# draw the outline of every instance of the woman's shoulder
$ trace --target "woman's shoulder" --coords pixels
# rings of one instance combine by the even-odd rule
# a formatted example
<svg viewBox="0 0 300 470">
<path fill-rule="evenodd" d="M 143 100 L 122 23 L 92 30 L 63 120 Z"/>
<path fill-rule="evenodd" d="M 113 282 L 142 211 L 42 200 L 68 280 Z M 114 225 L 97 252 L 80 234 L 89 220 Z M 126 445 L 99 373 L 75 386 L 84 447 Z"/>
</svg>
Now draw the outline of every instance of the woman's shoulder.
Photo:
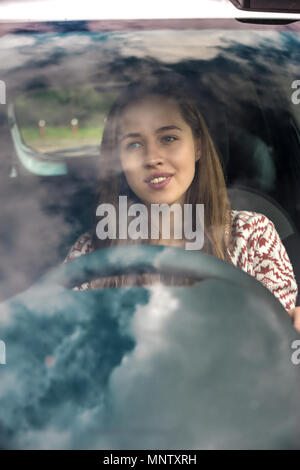
<svg viewBox="0 0 300 470">
<path fill-rule="evenodd" d="M 91 231 L 88 231 L 79 236 L 79 237 L 73 245 L 69 251 L 65 259 L 65 262 L 80 256 L 90 253 L 93 249 L 92 239 L 92 235 Z"/>
<path fill-rule="evenodd" d="M 276 247 L 280 243 L 280 239 L 273 223 L 265 215 L 251 211 L 243 211 L 231 210 L 231 230 L 229 247 L 231 252 L 238 253 L 254 249 L 259 245 L 267 243 L 275 243 Z"/>
<path fill-rule="evenodd" d="M 274 225 L 267 217 L 262 214 L 248 211 L 231 211 L 232 219 L 232 235 L 229 253 L 233 264 L 239 267 L 253 276 L 267 287 L 274 294 L 287 310 L 294 307 L 298 291 L 292 265 L 284 246 L 276 230 Z"/>
<path fill-rule="evenodd" d="M 252 211 L 245 211 L 231 210 L 231 225 L 233 233 L 239 233 L 242 229 L 244 236 L 248 233 L 250 234 L 254 232 L 263 232 L 269 227 L 274 230 L 274 224 L 263 214 Z"/>
</svg>

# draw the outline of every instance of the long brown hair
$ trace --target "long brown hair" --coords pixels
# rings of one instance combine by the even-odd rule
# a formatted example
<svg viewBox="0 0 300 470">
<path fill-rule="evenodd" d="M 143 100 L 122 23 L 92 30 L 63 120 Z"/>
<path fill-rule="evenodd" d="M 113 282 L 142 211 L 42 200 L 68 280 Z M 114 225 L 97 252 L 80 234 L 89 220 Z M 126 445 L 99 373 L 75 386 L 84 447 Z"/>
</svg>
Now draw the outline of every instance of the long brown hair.
<svg viewBox="0 0 300 470">
<path fill-rule="evenodd" d="M 119 129 L 123 113 L 128 106 L 139 101 L 150 95 L 158 95 L 175 101 L 178 106 L 184 120 L 191 128 L 194 138 L 200 138 L 201 146 L 201 158 L 196 162 L 194 178 L 185 196 L 185 204 L 204 204 L 204 244 L 202 251 L 225 261 L 231 262 L 228 252 L 231 225 L 230 214 L 230 205 L 227 193 L 223 170 L 215 147 L 206 124 L 183 79 L 168 73 L 150 76 L 141 82 L 137 82 L 130 84 L 113 105 L 107 118 L 101 144 L 99 168 L 100 172 L 99 179 L 99 186 L 97 196 L 97 206 L 102 203 L 114 204 L 117 214 L 118 200 L 119 195 L 126 195 L 128 199 L 128 206 L 135 202 L 140 202 L 129 186 L 122 170 L 119 152 Z M 97 221 L 95 217 L 95 224 L 93 232 L 93 248 L 97 249 L 119 245 L 125 241 L 116 239 L 99 240 L 95 229 Z M 126 240 L 126 244 L 150 242 L 143 240 L 137 241 Z M 121 275 L 119 284 L 123 285 L 125 277 Z M 153 279 L 153 275 L 147 275 Z M 176 283 L 173 278 L 172 284 Z"/>
</svg>

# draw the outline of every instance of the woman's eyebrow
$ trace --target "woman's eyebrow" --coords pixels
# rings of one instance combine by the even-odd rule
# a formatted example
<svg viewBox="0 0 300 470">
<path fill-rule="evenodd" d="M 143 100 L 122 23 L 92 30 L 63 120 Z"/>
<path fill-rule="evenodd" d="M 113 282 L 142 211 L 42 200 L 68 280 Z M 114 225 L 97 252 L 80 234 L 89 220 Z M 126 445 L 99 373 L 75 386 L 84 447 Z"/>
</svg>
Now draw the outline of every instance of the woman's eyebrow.
<svg viewBox="0 0 300 470">
<path fill-rule="evenodd" d="M 165 131 L 173 130 L 177 130 L 181 131 L 183 130 L 179 127 L 175 125 L 170 125 L 168 126 L 163 126 L 159 128 L 154 132 L 157 133 L 157 134 Z M 120 142 L 128 138 L 137 138 L 141 137 L 141 134 L 139 133 L 129 133 L 124 135 L 123 135 L 120 140 Z"/>
<path fill-rule="evenodd" d="M 126 139 L 129 138 L 137 138 L 141 136 L 141 134 L 137 133 L 129 133 L 124 135 L 123 135 L 120 140 L 120 142 L 121 142 Z"/>
<path fill-rule="evenodd" d="M 179 127 L 175 125 L 168 125 L 170 126 L 165 126 L 161 127 L 154 132 L 158 133 L 171 130 L 177 130 L 181 131 L 183 130 Z"/>
</svg>

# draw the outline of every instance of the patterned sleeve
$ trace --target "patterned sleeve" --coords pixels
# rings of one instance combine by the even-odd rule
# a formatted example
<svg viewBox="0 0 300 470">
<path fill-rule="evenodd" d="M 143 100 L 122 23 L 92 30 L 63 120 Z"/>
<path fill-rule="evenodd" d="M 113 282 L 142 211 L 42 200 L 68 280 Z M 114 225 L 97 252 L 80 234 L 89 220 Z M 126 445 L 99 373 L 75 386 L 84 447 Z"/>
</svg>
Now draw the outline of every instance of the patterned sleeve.
<svg viewBox="0 0 300 470">
<path fill-rule="evenodd" d="M 92 238 L 90 232 L 86 232 L 79 237 L 75 243 L 71 248 L 68 253 L 64 261 L 64 263 L 69 261 L 82 255 L 87 254 L 93 251 L 92 244 Z M 91 286 L 89 282 L 87 282 L 73 288 L 73 290 L 86 290 L 91 288 Z"/>
<path fill-rule="evenodd" d="M 287 310 L 294 308 L 298 290 L 291 263 L 284 246 L 272 222 L 265 217 L 264 229 L 256 243 L 254 255 L 254 275 L 259 280 L 274 294 Z"/>
<path fill-rule="evenodd" d="M 294 308 L 298 290 L 291 263 L 284 246 L 273 224 L 266 216 L 254 212 L 240 211 L 242 212 L 233 211 L 234 220 L 233 225 L 233 242 L 231 254 L 233 264 L 236 265 L 253 276 L 267 287 L 271 291 L 287 310 Z"/>
</svg>

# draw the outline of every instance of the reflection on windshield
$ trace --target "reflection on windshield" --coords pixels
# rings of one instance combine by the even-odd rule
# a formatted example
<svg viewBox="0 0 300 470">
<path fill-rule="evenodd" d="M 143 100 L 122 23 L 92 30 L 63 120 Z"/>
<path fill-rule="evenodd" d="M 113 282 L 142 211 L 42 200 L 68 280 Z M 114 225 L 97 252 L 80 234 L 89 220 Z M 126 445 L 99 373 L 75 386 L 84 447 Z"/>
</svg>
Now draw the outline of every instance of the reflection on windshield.
<svg viewBox="0 0 300 470">
<path fill-rule="evenodd" d="M 230 125 L 234 132 L 246 130 L 248 134 L 261 139 L 268 146 L 268 137 L 263 116 L 252 112 L 252 108 L 260 106 L 257 92 L 262 92 L 268 98 L 268 107 L 282 107 L 279 94 L 285 97 L 299 68 L 299 35 L 293 32 L 279 31 L 242 31 L 210 29 L 208 30 L 160 31 L 98 32 L 31 34 L 8 34 L 0 39 L 0 52 L 2 68 L 2 77 L 8 85 L 11 97 L 15 104 L 18 123 L 24 142 L 38 151 L 45 153 L 71 148 L 99 145 L 105 116 L 120 89 L 131 81 L 147 75 L 149 69 L 167 67 L 188 76 L 193 83 L 202 110 L 214 133 L 218 133 L 217 140 L 224 141 L 224 125 Z M 272 185 L 272 175 L 266 185 Z M 225 142 L 220 150 L 224 153 Z M 265 180 L 265 174 L 258 177 Z M 223 109 L 220 115 L 220 105 Z"/>
<path fill-rule="evenodd" d="M 128 84 L 158 70 L 169 70 L 183 75 L 193 88 L 196 101 L 208 125 L 222 161 L 228 185 L 243 186 L 274 198 L 284 207 L 299 230 L 300 191 L 299 138 L 300 107 L 291 103 L 291 83 L 300 77 L 300 54 L 299 33 L 291 30 L 263 29 L 220 29 L 216 26 L 204 30 L 98 31 L 25 33 L 21 31 L 0 37 L 0 77 L 7 85 L 8 122 L 5 108 L 0 108 L 1 164 L 1 238 L 2 256 L 0 269 L 1 301 L 25 290 L 25 295 L 0 306 L 0 317 L 7 344 L 7 364 L 13 361 L 13 369 L 6 369 L 0 392 L 4 402 L 0 426 L 0 445 L 15 443 L 21 447 L 48 446 L 65 448 L 123 446 L 175 446 L 230 447 L 233 440 L 242 447 L 235 425 L 257 446 L 284 443 L 282 432 L 299 428 L 298 383 L 288 388 L 285 379 L 293 369 L 289 360 L 290 346 L 288 336 L 280 337 L 281 328 L 271 310 L 268 317 L 262 317 L 264 328 L 257 327 L 252 311 L 260 313 L 261 301 L 244 290 L 218 281 L 200 283 L 200 291 L 160 287 L 104 290 L 82 292 L 68 291 L 61 286 L 33 286 L 50 268 L 61 263 L 73 243 L 92 225 L 98 166 L 99 147 L 107 112 L 115 98 Z M 229 387 L 221 390 L 220 383 L 232 385 L 238 366 L 241 373 L 245 402 L 238 401 Z M 279 406 L 286 394 L 284 404 L 296 412 L 285 415 L 286 408 Z M 151 432 L 145 439 L 144 422 L 151 424 Z M 277 388 L 265 375 L 272 369 Z M 299 437 L 292 431 L 291 445 L 298 445 Z M 225 302 L 232 317 L 222 317 Z M 126 433 L 128 422 L 132 424 L 131 442 Z M 266 338 L 271 346 L 267 354 L 262 345 Z M 201 342 L 205 345 L 202 356 L 198 347 Z M 256 380 L 259 365 L 262 381 Z M 193 400 L 186 399 L 187 386 Z M 281 358 L 282 349 L 290 368 Z M 178 371 L 182 372 L 183 382 L 178 381 Z M 14 314 L 10 324 L 4 321 Z M 145 377 L 145 369 L 154 373 Z M 267 409 L 268 421 L 262 410 Z M 258 394 L 253 398 L 253 386 Z"/>
<path fill-rule="evenodd" d="M 30 279 L 37 277 L 40 271 L 31 266 L 34 253 L 44 253 L 34 262 L 47 266 L 64 257 L 77 236 L 90 228 L 90 205 L 94 195 L 92 188 L 95 177 L 102 131 L 107 112 L 115 98 L 130 82 L 144 77 L 156 70 L 170 70 L 184 75 L 193 87 L 195 98 L 207 123 L 221 158 L 228 185 L 242 185 L 262 191 L 277 200 L 289 213 L 299 228 L 300 193 L 299 140 L 300 107 L 291 102 L 291 83 L 300 77 L 300 54 L 298 25 L 282 27 L 271 26 L 254 29 L 233 21 L 231 30 L 219 28 L 219 23 L 211 20 L 208 29 L 95 31 L 96 25 L 92 23 L 86 25 L 86 30 L 65 32 L 58 25 L 56 30 L 38 33 L 21 31 L 3 35 L 0 39 L 1 78 L 6 84 L 8 105 L 13 105 L 16 113 L 16 127 L 21 139 L 16 139 L 12 128 L 6 128 L 7 116 L 1 116 L 1 140 L 5 156 L 1 193 L 6 202 L 3 227 L 10 225 L 15 236 L 4 233 L 6 247 L 6 272 L 3 276 L 10 285 L 9 293 L 25 283 L 20 269 L 14 289 L 9 279 L 15 279 L 15 266 L 25 266 Z M 44 177 L 53 176 L 52 181 L 26 180 L 27 174 Z M 44 236 L 39 238 L 34 221 L 30 227 L 28 221 L 40 220 Z M 75 174 L 78 179 L 59 181 L 68 174 Z M 12 182 L 3 175 L 15 177 L 17 190 Z M 13 253 L 17 253 L 15 263 L 9 261 Z M 16 214 L 15 221 L 11 223 L 11 214 Z M 65 240 L 60 247 L 59 239 Z M 6 273 L 11 265 L 11 274 Z"/>
</svg>

